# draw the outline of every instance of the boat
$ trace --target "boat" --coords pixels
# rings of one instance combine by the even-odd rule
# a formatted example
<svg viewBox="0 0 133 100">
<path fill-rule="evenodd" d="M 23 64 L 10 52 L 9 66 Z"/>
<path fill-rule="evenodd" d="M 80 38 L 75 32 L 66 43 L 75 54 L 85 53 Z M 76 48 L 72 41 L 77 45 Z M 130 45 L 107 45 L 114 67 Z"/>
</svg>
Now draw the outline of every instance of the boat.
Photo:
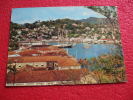
<svg viewBox="0 0 133 100">
<path fill-rule="evenodd" d="M 90 44 L 86 43 L 83 43 L 83 48 L 90 48 Z"/>
<path fill-rule="evenodd" d="M 71 44 L 59 44 L 57 45 L 53 45 L 56 46 L 59 48 L 72 48 L 73 45 Z"/>
</svg>

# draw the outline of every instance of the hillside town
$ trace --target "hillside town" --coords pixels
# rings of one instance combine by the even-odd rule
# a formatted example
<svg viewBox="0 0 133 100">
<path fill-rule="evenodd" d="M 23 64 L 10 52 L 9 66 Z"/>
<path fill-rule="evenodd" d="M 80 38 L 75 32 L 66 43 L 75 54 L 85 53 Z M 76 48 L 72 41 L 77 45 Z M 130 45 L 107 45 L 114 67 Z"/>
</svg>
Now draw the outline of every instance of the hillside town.
<svg viewBox="0 0 133 100">
<path fill-rule="evenodd" d="M 69 54 L 66 48 L 73 48 L 75 43 L 100 44 L 108 44 L 121 43 L 119 33 L 118 27 L 116 24 L 113 28 L 113 32 L 112 33 L 112 29 L 109 24 L 102 23 L 100 24 L 92 24 L 84 22 L 74 20 L 66 19 L 57 19 L 59 20 L 41 21 L 37 21 L 33 23 L 29 23 L 21 24 L 11 23 L 10 39 L 9 44 L 8 58 L 7 73 L 7 86 L 21 86 L 44 85 L 54 85 L 77 84 L 95 84 L 101 82 L 98 75 L 95 71 L 93 72 L 88 69 L 88 67 L 92 66 L 91 63 L 93 61 L 91 58 L 90 63 L 87 58 L 83 59 L 77 59 L 76 57 Z M 59 44 L 53 45 L 49 44 L 55 42 Z M 107 56 L 105 56 L 105 60 Z"/>
<path fill-rule="evenodd" d="M 11 38 L 10 42 L 9 47 L 13 47 L 12 44 L 15 44 L 14 47 L 15 48 L 19 47 L 17 43 L 22 42 L 27 42 L 27 43 L 40 41 L 51 42 L 77 42 L 96 43 L 121 43 L 120 40 L 119 34 L 118 25 L 114 25 L 113 29 L 113 33 L 112 34 L 112 29 L 109 24 L 91 24 L 84 22 L 77 21 L 68 19 L 57 19 L 59 20 L 41 21 L 37 21 L 33 23 L 32 24 L 28 23 L 22 25 L 14 23 L 11 23 Z"/>
<path fill-rule="evenodd" d="M 124 61 L 123 57 L 121 39 L 119 28 L 118 18 L 117 13 L 117 7 L 113 6 L 83 6 L 81 7 L 52 7 L 30 8 L 19 8 L 13 9 L 11 18 L 10 31 L 10 35 L 8 51 L 8 58 L 7 71 L 6 86 L 27 86 L 50 85 L 64 85 L 87 84 L 114 83 L 122 82 L 126 81 Z"/>
</svg>

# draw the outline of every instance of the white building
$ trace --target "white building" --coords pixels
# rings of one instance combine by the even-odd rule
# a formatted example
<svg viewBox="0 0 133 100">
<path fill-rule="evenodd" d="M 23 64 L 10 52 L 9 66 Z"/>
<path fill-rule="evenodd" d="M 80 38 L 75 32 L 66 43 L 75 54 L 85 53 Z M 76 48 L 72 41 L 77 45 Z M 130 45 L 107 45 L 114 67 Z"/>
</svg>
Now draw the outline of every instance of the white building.
<svg viewBox="0 0 133 100">
<path fill-rule="evenodd" d="M 75 69 L 80 69 L 81 67 L 79 63 L 74 59 L 72 58 L 68 58 L 66 59 L 66 57 L 62 57 L 58 56 L 60 57 L 52 56 L 54 57 L 48 56 L 44 56 L 46 57 L 42 56 L 36 57 L 37 56 L 33 57 L 33 56 L 31 57 L 24 57 L 12 58 L 14 57 L 10 58 L 9 57 L 9 62 L 13 62 L 11 63 L 9 63 L 8 66 L 11 65 L 16 66 L 16 68 L 19 68 L 24 67 L 28 65 L 34 67 L 42 67 L 47 68 L 51 70 L 60 70 Z M 66 61 L 67 59 L 67 62 L 70 60 L 71 63 L 66 63 L 63 61 Z"/>
</svg>

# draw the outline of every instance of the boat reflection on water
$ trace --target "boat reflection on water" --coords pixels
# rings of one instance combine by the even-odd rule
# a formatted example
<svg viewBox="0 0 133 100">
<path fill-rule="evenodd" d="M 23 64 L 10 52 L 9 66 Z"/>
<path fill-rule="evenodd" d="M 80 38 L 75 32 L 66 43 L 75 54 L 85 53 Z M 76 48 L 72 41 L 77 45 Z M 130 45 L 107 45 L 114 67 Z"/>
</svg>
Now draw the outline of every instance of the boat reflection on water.
<svg viewBox="0 0 133 100">
<path fill-rule="evenodd" d="M 89 48 L 90 48 L 91 44 L 85 43 L 83 43 L 83 48 L 86 48 L 84 49 Z"/>
</svg>

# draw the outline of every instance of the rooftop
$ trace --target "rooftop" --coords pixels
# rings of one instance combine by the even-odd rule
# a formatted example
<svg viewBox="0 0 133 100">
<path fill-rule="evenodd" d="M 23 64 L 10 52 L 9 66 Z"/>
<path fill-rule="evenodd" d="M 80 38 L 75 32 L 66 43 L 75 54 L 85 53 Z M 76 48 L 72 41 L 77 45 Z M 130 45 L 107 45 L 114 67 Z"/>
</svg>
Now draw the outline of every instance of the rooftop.
<svg viewBox="0 0 133 100">
<path fill-rule="evenodd" d="M 35 82 L 44 82 L 59 81 L 71 81 L 80 80 L 80 78 L 88 73 L 88 69 L 84 68 L 85 69 L 81 69 L 65 70 L 55 70 L 43 71 L 45 70 L 39 71 L 20 71 L 16 73 L 15 78 L 15 83 L 20 83 Z M 11 72 L 10 71 L 7 75 L 7 83 L 13 83 L 14 81 L 14 74 Z"/>
<path fill-rule="evenodd" d="M 17 52 L 13 51 L 9 51 L 8 54 L 9 55 L 19 54 L 21 56 L 32 56 L 32 54 L 45 55 L 50 55 L 48 56 L 52 55 L 56 55 L 54 56 L 59 55 L 64 55 L 62 56 L 67 55 L 66 51 L 64 49 L 60 48 L 59 48 L 56 46 L 48 46 L 46 47 L 39 48 L 33 49 L 27 49 Z"/>
<path fill-rule="evenodd" d="M 8 55 L 13 55 L 17 53 L 14 51 L 8 51 Z"/>
<path fill-rule="evenodd" d="M 80 66 L 80 65 L 76 59 L 72 57 L 66 56 L 33 56 L 35 57 L 31 56 L 26 56 L 28 57 L 16 57 L 8 58 L 8 61 L 14 63 L 12 62 L 16 63 L 14 62 L 19 63 L 30 63 L 35 62 L 33 63 L 38 62 L 42 62 L 53 61 L 57 61 L 59 66 Z"/>
</svg>

